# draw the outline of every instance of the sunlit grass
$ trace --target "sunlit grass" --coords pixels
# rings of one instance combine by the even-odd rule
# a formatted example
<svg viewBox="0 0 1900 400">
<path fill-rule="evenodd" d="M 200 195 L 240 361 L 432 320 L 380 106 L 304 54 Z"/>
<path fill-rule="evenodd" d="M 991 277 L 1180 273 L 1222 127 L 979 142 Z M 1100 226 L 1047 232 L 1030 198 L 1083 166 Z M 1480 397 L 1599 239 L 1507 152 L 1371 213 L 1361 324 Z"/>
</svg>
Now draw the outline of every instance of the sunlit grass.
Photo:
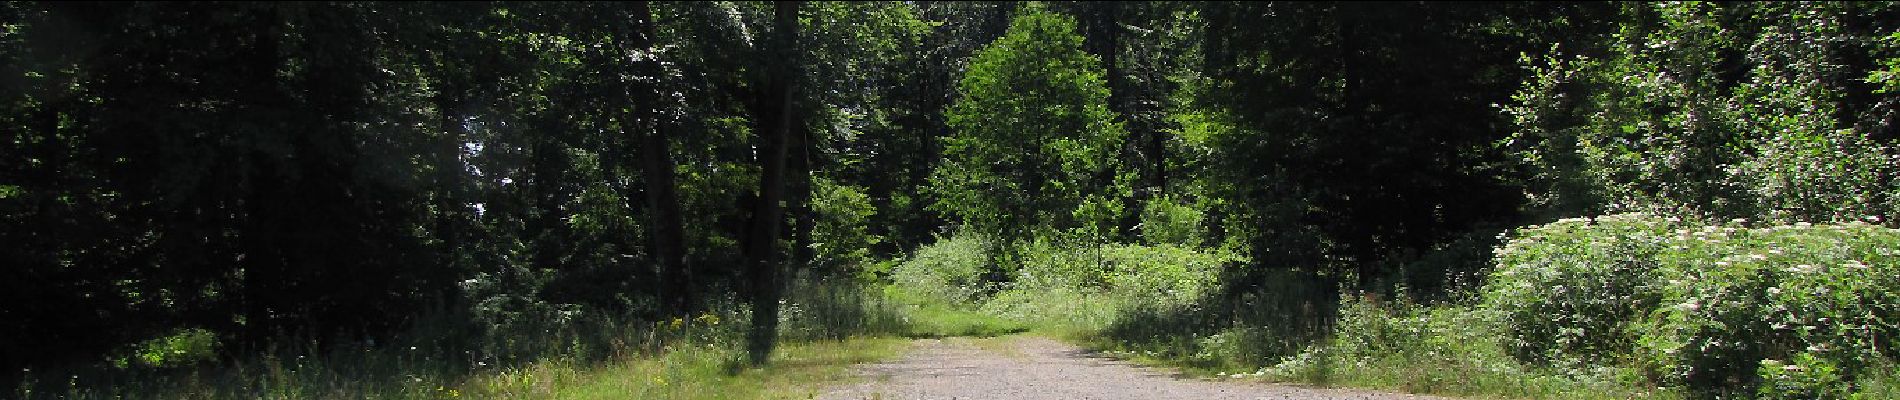
<svg viewBox="0 0 1900 400">
<path fill-rule="evenodd" d="M 990 337 L 1025 332 L 1030 329 L 1027 324 L 971 310 L 936 304 L 917 305 L 907 313 L 910 325 L 908 336 L 919 338 L 934 338 L 967 336 L 974 337 Z"/>
<path fill-rule="evenodd" d="M 562 361 L 552 361 L 474 378 L 464 386 L 464 395 L 475 395 L 479 398 L 521 399 L 803 399 L 812 397 L 828 386 L 849 378 L 849 365 L 885 360 L 897 354 L 905 344 L 905 340 L 892 338 L 859 338 L 840 341 L 787 342 L 776 350 L 769 365 L 759 368 L 743 368 L 743 355 L 734 350 L 715 348 L 679 348 L 654 357 L 629 358 L 593 368 Z"/>
</svg>

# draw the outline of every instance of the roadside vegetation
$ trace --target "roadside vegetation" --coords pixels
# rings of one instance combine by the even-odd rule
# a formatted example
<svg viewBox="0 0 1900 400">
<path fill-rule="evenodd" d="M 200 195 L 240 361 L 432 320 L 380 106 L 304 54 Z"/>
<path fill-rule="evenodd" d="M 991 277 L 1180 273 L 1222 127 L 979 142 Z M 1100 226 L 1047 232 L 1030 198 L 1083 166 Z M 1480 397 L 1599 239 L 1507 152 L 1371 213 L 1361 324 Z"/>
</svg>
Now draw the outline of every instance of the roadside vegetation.
<svg viewBox="0 0 1900 400">
<path fill-rule="evenodd" d="M 1318 192 L 1286 200 L 1309 211 L 1221 204 L 1230 181 L 1196 181 L 1185 186 L 1196 196 L 1151 198 L 1137 213 L 1134 235 L 1120 235 L 1088 218 L 1103 207 L 1086 189 L 1053 199 L 1073 214 L 1051 214 L 1034 199 L 993 197 L 969 210 L 945 207 L 966 224 L 917 251 L 890 272 L 895 291 L 1090 345 L 1109 354 L 1184 368 L 1206 376 L 1376 388 L 1458 396 L 1570 399 L 1654 398 L 1893 399 L 1900 323 L 1900 231 L 1891 227 L 1893 147 L 1857 134 L 1833 113 L 1844 93 L 1891 90 L 1871 87 L 1819 90 L 1793 82 L 1817 76 L 1822 52 L 1782 59 L 1801 36 L 1833 27 L 1823 20 L 1773 20 L 1791 9 L 1770 5 L 1722 6 L 1688 3 L 1632 6 L 1622 12 L 1660 19 L 1660 26 L 1631 21 L 1600 37 L 1602 53 L 1559 52 L 1517 60 L 1527 79 L 1501 110 L 1515 130 L 1494 145 L 1527 171 L 1522 219 L 1488 221 L 1437 235 L 1430 246 L 1376 254 L 1355 253 L 1365 228 L 1393 221 L 1360 220 L 1347 229 L 1327 224 L 1327 194 L 1382 196 L 1317 182 Z M 1210 145 L 1206 168 L 1240 155 L 1254 165 L 1304 165 L 1283 155 L 1248 153 L 1228 140 L 1274 140 L 1244 133 L 1247 129 L 1285 128 L 1221 112 L 1257 111 L 1229 96 L 1187 100 L 1210 108 L 1176 116 L 1184 143 Z M 977 58 L 964 92 L 981 93 L 1002 80 L 973 77 L 1043 50 L 990 51 L 1050 41 L 1012 41 L 1017 35 L 1054 35 L 1027 17 Z M 1750 53 L 1752 81 L 1673 80 L 1671 72 L 1703 77 L 1720 67 L 1696 62 L 1694 54 Z M 958 132 L 947 156 L 985 166 L 1020 158 L 958 149 L 991 140 L 984 126 Z M 972 95 L 950 111 L 1010 116 L 1012 103 Z M 1230 73 L 1272 76 L 1296 71 L 1264 66 Z M 985 181 L 1045 182 L 1042 177 L 996 174 Z M 1284 187 L 1301 175 L 1280 170 L 1266 185 Z M 1299 52 L 1300 44 L 1268 41 L 1268 52 Z M 1069 81 L 1032 80 L 999 86 L 1010 90 Z M 1745 48 L 1739 32 L 1790 35 L 1761 37 Z M 938 182 L 945 188 L 970 188 L 957 175 Z M 1042 169 L 1089 168 L 1089 163 L 1059 163 Z M 1824 7 L 1798 11 L 1853 18 Z M 1013 204 L 1028 206 L 1017 213 L 990 213 Z M 1880 82 L 1887 72 L 1875 69 L 1864 82 Z M 1233 170 L 1210 169 L 1201 179 Z M 1423 233 L 1395 228 L 1384 234 Z M 1062 90 L 1029 90 L 1025 96 Z"/>
<path fill-rule="evenodd" d="M 0 1 L 0 385 L 6 398 L 800 398 L 848 376 L 844 366 L 898 355 L 905 339 L 1038 333 L 1208 376 L 1501 398 L 1896 399 L 1900 382 L 1900 3 L 1894 2 L 857 2 L 544 2 L 104 3 Z"/>
<path fill-rule="evenodd" d="M 773 365 L 753 366 L 742 347 L 746 321 L 743 309 L 726 308 L 684 318 L 652 322 L 587 319 L 564 321 L 525 321 L 517 326 L 485 331 L 464 331 L 455 316 L 435 316 L 387 337 L 331 342 L 280 340 L 300 344 L 268 349 L 236 359 L 221 359 L 215 341 L 202 333 L 188 331 L 143 344 L 113 364 L 82 368 L 25 370 L 23 379 L 5 398 L 125 399 L 343 399 L 366 398 L 411 399 L 607 399 L 636 398 L 699 399 L 805 399 L 832 385 L 851 380 L 848 366 L 888 359 L 900 354 L 910 333 L 895 303 L 872 300 L 882 296 L 850 281 L 802 280 L 791 292 L 782 323 L 786 344 L 775 350 Z"/>
</svg>

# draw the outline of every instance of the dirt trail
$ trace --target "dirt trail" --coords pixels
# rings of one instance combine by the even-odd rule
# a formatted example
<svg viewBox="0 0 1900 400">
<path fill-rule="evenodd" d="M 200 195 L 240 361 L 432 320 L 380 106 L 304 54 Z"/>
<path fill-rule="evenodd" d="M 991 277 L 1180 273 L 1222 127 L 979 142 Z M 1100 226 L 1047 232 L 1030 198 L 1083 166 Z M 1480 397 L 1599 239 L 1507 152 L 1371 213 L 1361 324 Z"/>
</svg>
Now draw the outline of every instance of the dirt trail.
<svg viewBox="0 0 1900 400">
<path fill-rule="evenodd" d="M 991 339 L 954 338 L 917 340 L 907 356 L 894 361 L 857 367 L 857 373 L 866 378 L 860 383 L 832 390 L 817 397 L 826 400 L 1021 399 L 1025 400 L 1056 399 L 1340 399 L 1413 400 L 1434 399 L 1426 396 L 1337 389 L 1323 389 L 1259 383 L 1210 381 L 1187 378 L 1172 371 L 1140 367 L 1098 355 L 1058 341 L 1034 336 Z"/>
</svg>

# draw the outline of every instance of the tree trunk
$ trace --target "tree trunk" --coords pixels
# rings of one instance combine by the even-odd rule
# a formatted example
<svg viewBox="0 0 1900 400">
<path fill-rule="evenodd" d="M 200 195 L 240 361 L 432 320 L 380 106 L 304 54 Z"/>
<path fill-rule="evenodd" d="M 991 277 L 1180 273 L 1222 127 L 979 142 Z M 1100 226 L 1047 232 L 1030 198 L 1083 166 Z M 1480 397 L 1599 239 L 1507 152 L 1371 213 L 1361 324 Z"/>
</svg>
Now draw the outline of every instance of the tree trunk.
<svg viewBox="0 0 1900 400">
<path fill-rule="evenodd" d="M 250 173 L 257 177 L 247 188 L 237 263 L 242 267 L 244 333 L 241 340 L 244 346 L 257 346 L 277 334 L 279 328 L 272 296 L 282 289 L 285 260 L 278 243 L 283 223 L 280 203 L 285 199 L 280 194 L 285 184 L 279 174 L 278 161 L 263 151 L 252 149 L 243 157 L 248 158 Z M 282 63 L 279 46 L 281 32 L 279 8 L 272 6 L 259 17 L 256 43 L 250 54 L 251 69 L 242 78 L 246 84 L 257 85 L 276 80 L 275 73 Z M 250 93 L 247 99 L 260 108 L 281 107 L 284 102 L 278 90 L 261 90 Z"/>
<path fill-rule="evenodd" d="M 1129 139 L 1123 145 L 1122 151 L 1124 159 L 1136 161 L 1125 164 L 1127 168 L 1133 168 L 1141 178 L 1151 177 L 1151 172 L 1143 170 L 1146 164 L 1138 161 L 1153 155 L 1144 153 L 1142 138 L 1152 133 L 1146 127 L 1136 123 L 1136 116 L 1129 103 L 1130 89 L 1125 74 L 1119 63 L 1121 3 L 1113 1 L 1091 3 L 1100 8 L 1093 13 L 1093 20 L 1090 24 L 1096 38 L 1095 52 L 1101 59 L 1109 92 L 1106 104 L 1115 117 L 1122 122 Z M 1123 211 L 1118 234 L 1122 240 L 1135 239 L 1143 206 L 1153 197 L 1147 179 L 1140 179 L 1131 189 L 1132 195 L 1123 198 Z M 1109 180 L 1103 182 L 1105 188 L 1115 185 L 1113 171 L 1118 167 L 1111 167 Z"/>
<path fill-rule="evenodd" d="M 795 115 L 788 119 L 795 129 L 787 139 L 789 145 L 787 162 L 790 175 L 791 192 L 786 199 L 788 211 L 794 214 L 795 222 L 790 233 L 790 238 L 793 244 L 790 266 L 794 271 L 812 268 L 815 256 L 812 246 L 812 233 L 815 228 L 816 213 L 812 206 L 814 186 L 811 161 L 811 141 L 809 129 L 804 128 L 803 121 Z"/>
<path fill-rule="evenodd" d="M 459 274 L 467 264 L 463 233 L 468 221 L 473 220 L 464 201 L 465 164 L 462 157 L 464 142 L 468 136 L 462 109 L 468 92 L 450 77 L 445 87 L 435 98 L 438 114 L 438 123 L 443 135 L 436 145 L 436 167 L 433 184 L 438 192 L 435 199 L 437 210 L 434 220 L 434 230 L 443 243 L 440 248 L 447 261 L 448 267 Z M 442 302 L 457 302 L 455 285 L 441 285 L 441 290 L 437 295 Z"/>
<path fill-rule="evenodd" d="M 655 83 L 637 84 L 625 72 L 621 75 L 625 107 L 631 114 L 622 127 L 622 137 L 637 135 L 641 172 L 647 187 L 645 199 L 650 221 L 650 244 L 659 265 L 661 313 L 680 316 L 696 313 L 697 301 L 693 297 L 694 284 L 692 271 L 685 259 L 683 219 L 678 198 L 675 167 L 664 122 L 659 119 L 662 97 Z M 659 77 L 662 73 L 658 61 L 653 55 L 656 34 L 649 3 L 645 1 L 633 1 L 623 11 L 627 23 L 618 34 L 627 65 L 633 74 L 645 77 Z M 626 132 L 630 128 L 645 132 Z"/>
<path fill-rule="evenodd" d="M 780 227 L 783 223 L 780 202 L 784 198 L 786 146 L 793 127 L 791 120 L 797 49 L 797 14 L 801 2 L 775 2 L 775 43 L 770 48 L 773 53 L 768 57 L 770 72 L 765 78 L 756 118 L 761 143 L 759 157 L 761 168 L 759 198 L 754 212 L 748 249 L 752 307 L 751 326 L 747 336 L 747 348 L 750 361 L 757 365 L 767 361 L 776 341 L 780 293 L 781 289 L 777 242 Z"/>
</svg>

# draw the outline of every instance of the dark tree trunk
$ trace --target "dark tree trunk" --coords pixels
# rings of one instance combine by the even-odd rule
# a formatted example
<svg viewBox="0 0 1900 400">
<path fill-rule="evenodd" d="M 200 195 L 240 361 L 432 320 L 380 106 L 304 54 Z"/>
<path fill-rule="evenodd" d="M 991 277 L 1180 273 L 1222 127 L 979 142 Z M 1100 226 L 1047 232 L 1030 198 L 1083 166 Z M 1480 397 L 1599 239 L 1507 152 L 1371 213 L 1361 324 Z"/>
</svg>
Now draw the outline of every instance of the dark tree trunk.
<svg viewBox="0 0 1900 400">
<path fill-rule="evenodd" d="M 1232 65 L 1231 54 L 1227 50 L 1226 39 L 1234 10 L 1233 5 L 1223 2 L 1203 2 L 1201 10 L 1205 23 L 1202 39 L 1202 69 L 1205 76 L 1218 80 L 1226 76 L 1226 70 Z"/>
<path fill-rule="evenodd" d="M 1105 1 L 1092 3 L 1096 9 L 1089 24 L 1094 37 L 1094 52 L 1101 59 L 1109 92 L 1107 105 L 1114 116 L 1122 122 L 1130 140 L 1124 143 L 1122 151 L 1124 159 L 1141 160 L 1153 154 L 1144 154 L 1142 138 L 1149 134 L 1148 130 L 1136 123 L 1136 116 L 1128 101 L 1130 88 L 1119 61 L 1120 45 L 1121 2 Z M 1135 238 L 1143 205 L 1153 196 L 1146 184 L 1148 180 L 1144 179 L 1134 184 L 1132 196 L 1124 197 L 1123 203 L 1124 211 L 1119 225 L 1119 234 L 1123 240 Z M 1150 171 L 1142 171 L 1146 165 L 1140 162 L 1133 162 L 1129 165 L 1142 177 L 1151 176 Z M 1111 187 L 1115 184 L 1112 170 L 1103 187 Z"/>
<path fill-rule="evenodd" d="M 761 171 L 759 196 L 752 219 L 751 239 L 748 243 L 749 271 L 752 309 L 751 326 L 747 336 L 747 348 L 750 361 L 757 365 L 767 361 L 776 341 L 781 281 L 781 269 L 776 245 L 782 220 L 780 202 L 784 197 L 788 137 L 792 136 L 792 105 L 795 89 L 798 24 L 797 15 L 801 2 L 776 2 L 774 46 L 770 46 L 769 69 L 758 104 L 757 123 L 761 143 L 759 157 Z"/>
<path fill-rule="evenodd" d="M 253 150 L 246 154 L 251 176 L 244 200 L 244 211 L 237 262 L 242 267 L 244 320 L 243 345 L 254 346 L 263 343 L 279 331 L 275 314 L 280 311 L 272 303 L 273 295 L 282 289 L 286 264 L 277 242 L 282 223 L 280 203 L 286 200 L 281 194 L 284 185 L 275 157 L 263 151 Z M 276 72 L 282 62 L 279 50 L 280 18 L 276 7 L 271 7 L 256 21 L 260 24 L 250 56 L 252 64 L 243 79 L 249 84 L 268 88 L 249 93 L 249 100 L 255 107 L 267 109 L 282 105 L 284 100 L 275 87 Z"/>
<path fill-rule="evenodd" d="M 438 191 L 435 200 L 438 212 L 434 217 L 434 229 L 442 241 L 440 248 L 441 254 L 447 259 L 448 267 L 458 273 L 466 264 L 463 235 L 467 221 L 473 219 L 463 201 L 464 177 L 463 143 L 468 134 L 463 118 L 462 106 L 468 94 L 451 79 L 444 79 L 449 83 L 435 98 L 439 115 L 438 123 L 443 135 L 436 148 L 436 169 L 433 183 Z M 457 300 L 455 285 L 441 285 L 441 292 L 436 295 L 441 301 L 452 302 Z"/>
<path fill-rule="evenodd" d="M 796 271 L 813 267 L 814 255 L 812 247 L 812 233 L 815 228 L 816 213 L 812 207 L 814 185 L 812 171 L 810 130 L 804 128 L 803 121 L 795 115 L 788 119 L 794 128 L 787 140 L 789 144 L 787 166 L 790 177 L 791 192 L 786 199 L 787 208 L 794 216 L 795 222 L 790 233 L 790 238 L 793 244 L 790 266 Z"/>
<path fill-rule="evenodd" d="M 696 312 L 697 302 L 693 297 L 694 284 L 692 271 L 685 259 L 683 219 L 678 198 L 675 167 L 664 122 L 660 121 L 658 109 L 661 105 L 659 89 L 652 84 L 636 84 L 622 73 L 626 109 L 632 110 L 632 115 L 622 129 L 634 128 L 645 132 L 622 132 L 623 136 L 639 135 L 640 166 L 647 188 L 645 198 L 651 225 L 651 247 L 659 264 L 661 312 L 675 315 L 688 315 Z M 622 50 L 633 73 L 640 76 L 657 77 L 662 75 L 657 60 L 651 56 L 656 35 L 649 4 L 645 1 L 628 2 L 624 18 L 628 23 L 620 33 Z M 639 53 L 649 53 L 645 56 L 635 57 Z"/>
</svg>

